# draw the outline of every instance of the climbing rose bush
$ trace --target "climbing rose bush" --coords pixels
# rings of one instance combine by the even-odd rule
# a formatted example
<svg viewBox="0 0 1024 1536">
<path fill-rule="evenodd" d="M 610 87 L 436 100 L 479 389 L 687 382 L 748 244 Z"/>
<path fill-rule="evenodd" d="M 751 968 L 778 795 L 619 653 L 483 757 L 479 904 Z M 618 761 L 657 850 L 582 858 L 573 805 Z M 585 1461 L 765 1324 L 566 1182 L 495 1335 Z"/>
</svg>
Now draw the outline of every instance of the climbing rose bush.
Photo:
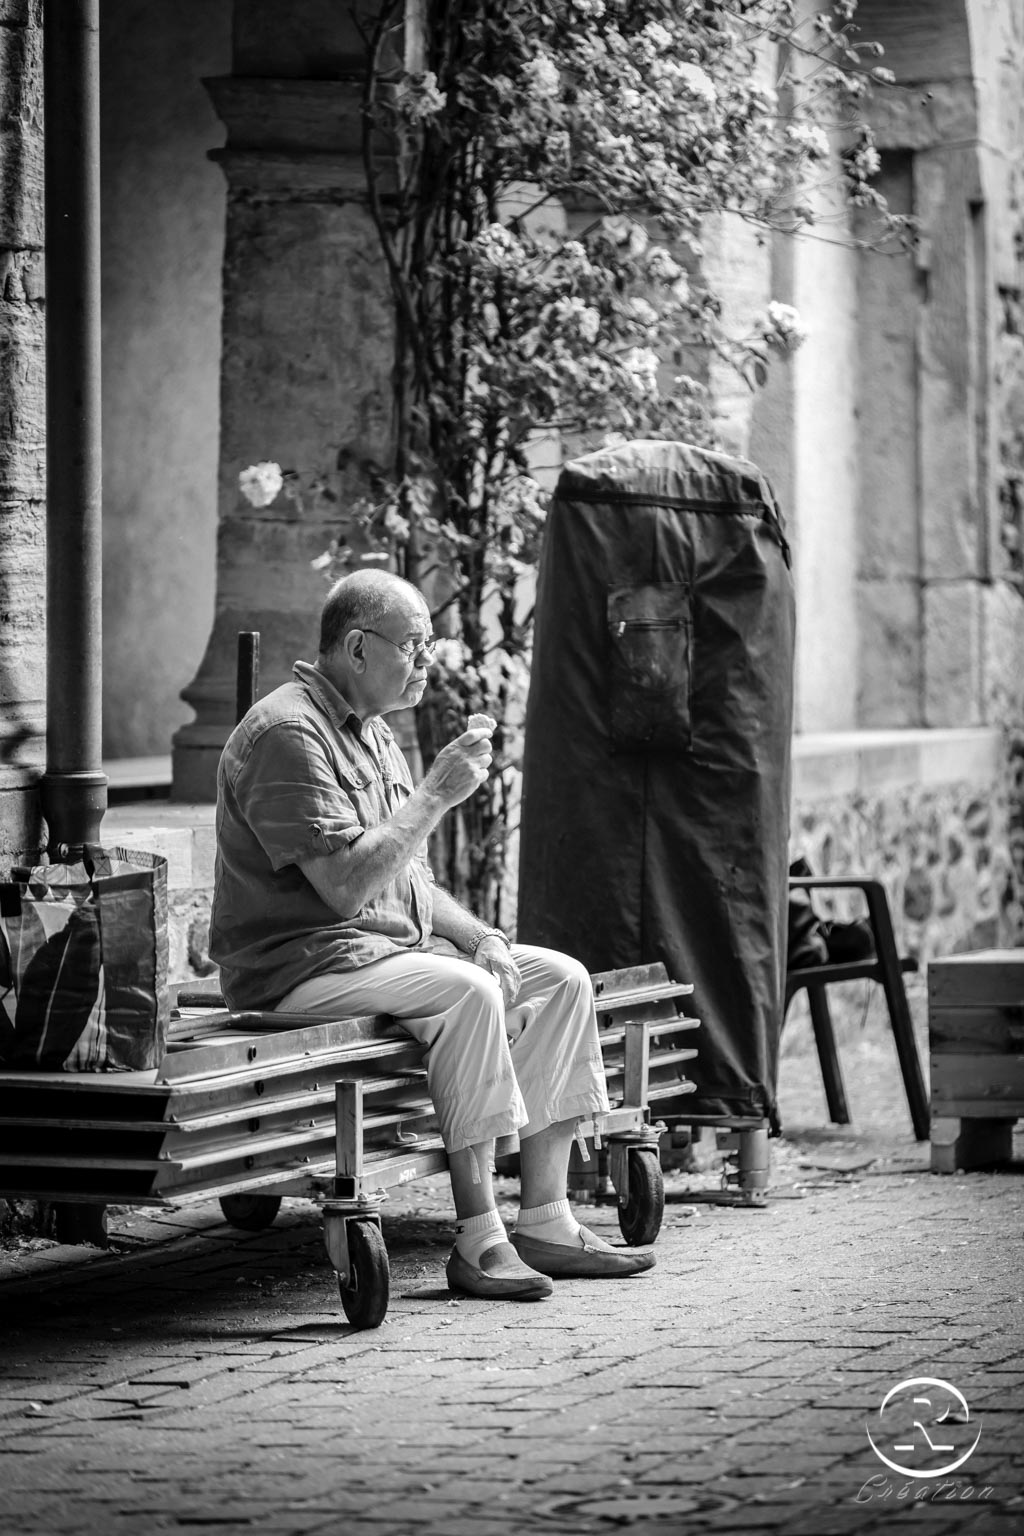
<svg viewBox="0 0 1024 1536">
<path fill-rule="evenodd" d="M 885 233 L 906 234 L 871 185 L 879 159 L 862 113 L 869 90 L 890 80 L 856 30 L 854 0 L 811 11 L 784 0 L 545 0 L 421 0 L 421 56 L 404 31 L 408 0 L 385 0 L 364 21 L 369 58 L 364 105 L 366 188 L 390 279 L 395 320 L 394 414 L 397 440 L 394 466 L 370 466 L 374 493 L 347 510 L 334 544 L 317 563 L 332 577 L 359 560 L 384 557 L 428 593 L 438 631 L 451 637 L 420 718 L 421 746 L 428 759 L 472 709 L 499 719 L 492 786 L 463 808 L 436 859 L 449 885 L 499 922 L 509 907 L 504 871 L 515 811 L 521 713 L 528 674 L 531 587 L 553 472 L 563 454 L 642 436 L 715 443 L 708 360 L 722 359 L 755 388 L 771 360 L 798 347 L 805 333 L 792 306 L 775 301 L 738 335 L 704 269 L 704 240 L 722 217 L 743 220 L 764 237 L 811 230 L 827 182 L 857 206 L 874 205 Z"/>
</svg>

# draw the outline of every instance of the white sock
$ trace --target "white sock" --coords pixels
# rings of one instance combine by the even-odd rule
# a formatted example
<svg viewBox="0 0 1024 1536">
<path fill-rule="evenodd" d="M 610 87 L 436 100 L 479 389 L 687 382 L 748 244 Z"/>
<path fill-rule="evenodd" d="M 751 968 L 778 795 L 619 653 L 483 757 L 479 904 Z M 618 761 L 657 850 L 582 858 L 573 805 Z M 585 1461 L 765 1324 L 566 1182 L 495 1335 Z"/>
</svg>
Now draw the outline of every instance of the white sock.
<svg viewBox="0 0 1024 1536">
<path fill-rule="evenodd" d="M 532 1238 L 554 1243 L 578 1245 L 580 1226 L 572 1212 L 568 1198 L 536 1207 L 520 1210 L 516 1230 Z"/>
<path fill-rule="evenodd" d="M 492 1209 L 480 1215 L 458 1220 L 455 1229 L 455 1243 L 460 1254 L 470 1265 L 477 1266 L 482 1253 L 496 1245 L 507 1241 L 507 1232 L 497 1210 Z"/>
</svg>

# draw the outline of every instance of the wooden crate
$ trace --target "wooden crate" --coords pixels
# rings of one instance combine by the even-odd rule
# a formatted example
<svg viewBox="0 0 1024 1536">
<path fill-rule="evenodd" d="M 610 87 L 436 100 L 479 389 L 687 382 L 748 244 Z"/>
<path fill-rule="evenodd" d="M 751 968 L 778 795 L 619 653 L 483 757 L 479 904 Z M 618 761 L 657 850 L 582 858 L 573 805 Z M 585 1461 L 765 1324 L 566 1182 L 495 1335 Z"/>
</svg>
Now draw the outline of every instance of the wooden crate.
<svg viewBox="0 0 1024 1536">
<path fill-rule="evenodd" d="M 933 1171 L 946 1172 L 1008 1161 L 1012 1155 L 1012 1134 L 1015 1121 L 1024 1115 L 1024 950 L 987 950 L 930 961 L 928 968 L 928 1012 L 931 1076 L 931 1134 Z"/>
</svg>

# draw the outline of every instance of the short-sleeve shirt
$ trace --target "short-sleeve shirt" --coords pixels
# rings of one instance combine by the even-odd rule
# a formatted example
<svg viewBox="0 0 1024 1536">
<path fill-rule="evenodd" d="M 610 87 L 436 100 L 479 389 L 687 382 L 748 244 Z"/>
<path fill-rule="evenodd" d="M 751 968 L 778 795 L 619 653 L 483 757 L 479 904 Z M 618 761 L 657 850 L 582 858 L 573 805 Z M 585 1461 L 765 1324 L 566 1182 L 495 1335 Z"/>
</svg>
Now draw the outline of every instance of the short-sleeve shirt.
<svg viewBox="0 0 1024 1536">
<path fill-rule="evenodd" d="M 333 685 L 315 667 L 299 661 L 291 679 L 255 705 L 230 735 L 218 764 L 217 847 L 210 943 L 211 958 L 219 965 L 225 998 L 231 1007 L 271 1008 L 300 982 L 328 972 L 355 969 L 387 955 L 427 944 L 431 933 L 433 880 L 424 845 L 390 884 L 363 906 L 343 916 L 327 905 L 302 871 L 302 861 L 338 850 L 389 818 L 414 789 L 408 766 L 389 729 L 379 717 L 364 724 Z"/>
</svg>

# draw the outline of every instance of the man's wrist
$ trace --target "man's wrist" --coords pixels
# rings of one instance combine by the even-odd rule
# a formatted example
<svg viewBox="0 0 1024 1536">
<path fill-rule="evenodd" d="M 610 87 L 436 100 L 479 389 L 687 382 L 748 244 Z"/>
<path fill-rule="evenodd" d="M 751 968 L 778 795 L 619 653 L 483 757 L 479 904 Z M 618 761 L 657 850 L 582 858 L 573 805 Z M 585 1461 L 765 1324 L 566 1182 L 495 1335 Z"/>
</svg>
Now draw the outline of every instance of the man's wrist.
<svg viewBox="0 0 1024 1536">
<path fill-rule="evenodd" d="M 482 926 L 474 936 L 469 945 L 467 951 L 470 958 L 475 958 L 477 952 L 482 943 L 489 938 L 498 938 L 510 951 L 511 943 L 509 938 L 501 929 Z"/>
</svg>

